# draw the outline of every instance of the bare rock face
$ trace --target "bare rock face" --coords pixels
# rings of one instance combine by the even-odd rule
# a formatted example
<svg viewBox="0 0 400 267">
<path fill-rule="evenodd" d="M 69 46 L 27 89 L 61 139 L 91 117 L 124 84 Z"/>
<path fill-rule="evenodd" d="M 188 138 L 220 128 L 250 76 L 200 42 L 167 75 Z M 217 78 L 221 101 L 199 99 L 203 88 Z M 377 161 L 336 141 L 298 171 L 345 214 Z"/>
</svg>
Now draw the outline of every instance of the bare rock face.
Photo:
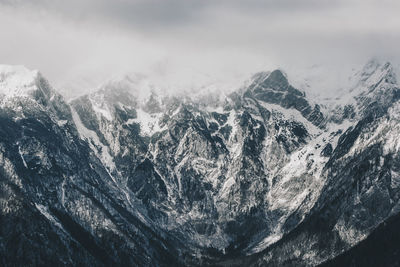
<svg viewBox="0 0 400 267">
<path fill-rule="evenodd" d="M 375 229 L 399 213 L 400 141 L 400 91 L 391 65 L 371 62 L 357 74 L 357 81 L 345 101 L 337 100 L 330 111 L 306 97 L 305 93 L 293 87 L 284 73 L 279 70 L 254 75 L 246 88 L 236 91 L 221 101 L 210 101 L 157 95 L 154 91 L 143 97 L 132 80 L 108 83 L 98 91 L 66 103 L 39 73 L 5 67 L 0 77 L 0 183 L 0 252 L 2 265 L 117 265 L 132 266 L 229 265 L 314 266 L 327 261 L 334 262 L 341 253 L 362 253 L 363 242 L 368 243 Z M 336 261 L 343 262 L 348 256 L 339 256 Z"/>
</svg>

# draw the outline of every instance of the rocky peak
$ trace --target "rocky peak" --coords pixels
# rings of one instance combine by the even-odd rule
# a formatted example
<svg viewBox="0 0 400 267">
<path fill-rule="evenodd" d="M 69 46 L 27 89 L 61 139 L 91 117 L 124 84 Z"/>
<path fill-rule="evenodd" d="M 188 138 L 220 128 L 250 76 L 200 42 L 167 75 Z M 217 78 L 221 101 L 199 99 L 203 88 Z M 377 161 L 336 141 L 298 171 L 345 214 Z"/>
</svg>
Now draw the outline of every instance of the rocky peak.
<svg viewBox="0 0 400 267">
<path fill-rule="evenodd" d="M 279 105 L 284 108 L 289 109 L 297 109 L 304 117 L 315 125 L 323 128 L 324 120 L 324 116 L 320 110 L 320 106 L 316 105 L 312 106 L 309 102 L 304 93 L 290 85 L 285 75 L 280 70 L 276 70 L 270 73 L 262 72 L 264 73 L 259 73 L 253 76 L 253 81 L 244 94 L 244 97 L 251 98 L 267 103 Z"/>
<path fill-rule="evenodd" d="M 253 76 L 253 82 L 251 86 L 250 84 L 250 89 L 254 90 L 255 93 L 260 93 L 267 90 L 271 90 L 277 92 L 292 94 L 298 96 L 305 96 L 305 94 L 297 89 L 290 85 L 285 73 L 278 69 L 271 72 L 272 73 L 264 72 L 258 73 Z"/>
<path fill-rule="evenodd" d="M 331 106 L 327 109 L 328 121 L 340 123 L 346 120 L 350 120 L 354 121 L 359 120 L 370 114 L 374 114 L 380 116 L 384 114 L 390 106 L 400 98 L 400 92 L 396 76 L 395 70 L 392 64 L 388 62 L 382 62 L 376 59 L 372 59 L 365 64 L 359 71 L 354 70 L 353 75 L 348 78 L 348 83 L 344 90 L 338 91 L 338 96 L 327 100 L 325 107 Z"/>
<path fill-rule="evenodd" d="M 238 90 L 223 101 L 202 100 L 192 97 L 159 97 L 149 89 L 145 98 L 135 90 L 137 83 L 129 77 L 119 82 L 108 83 L 98 91 L 71 101 L 74 121 L 79 135 L 73 134 L 73 127 L 58 127 L 49 107 L 62 109 L 62 99 L 58 99 L 44 78 L 33 78 L 33 91 L 40 92 L 45 105 L 32 105 L 31 110 L 38 109 L 28 119 L 14 120 L 0 105 L 0 171 L 3 183 L 0 191 L 16 180 L 25 186 L 19 194 L 26 203 L 36 203 L 20 211 L 23 217 L 33 211 L 44 216 L 27 220 L 26 226 L 14 227 L 14 221 L 6 222 L 6 229 L 19 230 L 4 239 L 9 244 L 15 244 L 13 236 L 25 235 L 33 245 L 26 248 L 40 256 L 38 263 L 46 261 L 36 249 L 44 244 L 49 251 L 54 247 L 53 236 L 61 237 L 71 255 L 78 251 L 96 252 L 93 256 L 102 260 L 104 255 L 123 265 L 158 266 L 162 263 L 173 265 L 246 265 L 249 259 L 256 265 L 316 265 L 355 244 L 393 211 L 399 211 L 399 134 L 398 109 L 390 109 L 384 121 L 371 116 L 357 123 L 357 119 L 326 124 L 325 130 L 321 129 L 326 121 L 318 105 L 314 105 L 302 92 L 291 85 L 283 71 L 276 70 L 270 73 L 257 73 L 244 91 Z M 358 103 L 370 110 L 372 104 L 394 99 L 397 86 L 393 82 L 389 65 L 371 65 L 365 69 L 360 83 Z M 43 222 L 57 230 L 50 234 L 30 226 L 43 226 Z M 1 258 L 19 249 L 12 247 L 7 251 L 0 249 Z M 45 236 L 47 242 L 38 242 L 31 233 Z M 2 210 L 10 210 L 4 203 L 12 203 L 6 194 Z M 65 249 L 61 249 L 55 256 L 64 255 Z M 365 84 L 379 84 L 373 89 Z M 78 246 L 70 245 L 73 238 Z M 80 263 L 69 259 L 64 262 Z M 87 265 L 97 265 L 92 260 Z M 105 259 L 104 265 L 112 265 Z M 14 163 L 16 172 L 10 167 Z"/>
<path fill-rule="evenodd" d="M 65 122 L 72 119 L 69 107 L 65 102 L 62 96 L 52 88 L 52 87 L 39 71 L 35 70 L 30 70 L 22 66 L 16 66 L 0 65 L 0 105 L 14 109 L 16 108 L 23 113 L 30 111 L 35 112 L 35 107 L 38 105 L 45 110 L 51 111 L 52 116 L 55 116 L 55 119 Z M 25 116 L 22 114 L 17 114 L 17 116 Z"/>
<path fill-rule="evenodd" d="M 32 71 L 22 66 L 16 66 L 0 65 L 0 90 L 1 94 L 8 95 L 27 95 L 31 91 L 37 89 L 36 82 L 39 75 L 39 71 Z"/>
<path fill-rule="evenodd" d="M 375 60 L 370 60 L 365 66 L 359 74 L 359 82 L 356 87 L 352 89 L 356 103 L 356 109 L 361 116 L 369 114 L 372 112 L 378 112 L 382 115 L 393 103 L 400 99 L 400 89 L 397 83 L 396 75 L 392 64 L 388 62 L 382 63 Z"/>
<path fill-rule="evenodd" d="M 0 65 L 0 93 L 4 98 L 23 97 L 30 97 L 38 101 L 46 103 L 53 97 L 56 93 L 51 87 L 45 78 L 36 70 L 31 71 L 23 66 L 16 66 Z"/>
<path fill-rule="evenodd" d="M 378 81 L 382 80 L 388 83 L 395 84 L 397 83 L 396 77 L 393 66 L 390 62 L 381 62 L 375 59 L 371 59 L 373 60 L 368 61 L 366 65 L 363 68 L 360 73 L 360 81 L 367 84 L 375 83 Z"/>
<path fill-rule="evenodd" d="M 278 85 L 283 85 L 287 87 L 289 86 L 289 83 L 286 77 L 286 75 L 280 70 L 279 69 L 272 71 L 268 76 L 268 78 L 264 81 L 267 83 L 275 83 Z"/>
</svg>

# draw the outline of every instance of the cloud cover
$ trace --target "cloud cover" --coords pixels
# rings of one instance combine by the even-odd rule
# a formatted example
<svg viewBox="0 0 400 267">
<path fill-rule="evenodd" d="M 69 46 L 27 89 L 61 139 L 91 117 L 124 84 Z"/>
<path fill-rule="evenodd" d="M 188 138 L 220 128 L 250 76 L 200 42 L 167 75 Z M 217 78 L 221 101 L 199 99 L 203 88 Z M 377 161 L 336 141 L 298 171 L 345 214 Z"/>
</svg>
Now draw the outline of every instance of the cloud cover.
<svg viewBox="0 0 400 267">
<path fill-rule="evenodd" d="M 39 69 L 60 89 L 67 95 L 73 95 L 94 87 L 111 76 L 127 72 L 140 72 L 166 79 L 172 84 L 179 83 L 183 85 L 205 81 L 242 79 L 254 72 L 279 67 L 290 71 L 316 64 L 329 64 L 339 69 L 363 63 L 371 57 L 380 57 L 399 62 L 400 32 L 400 2 L 395 0 L 339 0 L 335 1 L 319 0 L 249 0 L 245 1 L 233 0 L 76 0 L 0 0 L 0 62 L 6 64 L 23 64 L 30 68 Z"/>
</svg>

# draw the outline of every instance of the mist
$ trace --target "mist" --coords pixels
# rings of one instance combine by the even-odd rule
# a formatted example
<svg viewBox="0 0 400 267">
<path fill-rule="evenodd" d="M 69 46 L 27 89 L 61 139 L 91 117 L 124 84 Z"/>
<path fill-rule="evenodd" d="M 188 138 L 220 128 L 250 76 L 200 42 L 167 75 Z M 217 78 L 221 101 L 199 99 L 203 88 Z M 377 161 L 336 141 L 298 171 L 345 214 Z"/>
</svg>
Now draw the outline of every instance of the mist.
<svg viewBox="0 0 400 267">
<path fill-rule="evenodd" d="M 124 0 L 110 1 L 103 0 L 69 1 L 24 0 L 0 2 L 0 64 L 24 65 L 41 71 L 59 91 L 69 98 L 93 90 L 110 78 L 127 73 L 141 73 L 164 84 L 171 90 L 215 82 L 236 84 L 247 78 L 254 72 L 280 68 L 293 75 L 301 75 L 305 69 L 318 65 L 328 66 L 332 76 L 339 75 L 347 70 L 363 64 L 372 57 L 399 63 L 400 31 L 399 2 L 394 0 L 340 1 L 291 0 L 275 1 L 224 1 L 144 0 L 128 1 Z"/>
</svg>

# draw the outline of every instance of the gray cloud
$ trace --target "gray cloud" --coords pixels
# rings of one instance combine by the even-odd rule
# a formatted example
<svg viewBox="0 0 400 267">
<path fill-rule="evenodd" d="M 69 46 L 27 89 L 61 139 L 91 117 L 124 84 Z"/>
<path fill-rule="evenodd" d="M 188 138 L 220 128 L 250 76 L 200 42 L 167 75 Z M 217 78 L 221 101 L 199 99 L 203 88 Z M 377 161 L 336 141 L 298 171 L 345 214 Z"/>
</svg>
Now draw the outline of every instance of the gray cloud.
<svg viewBox="0 0 400 267">
<path fill-rule="evenodd" d="M 213 20 L 224 18 L 229 22 L 231 15 L 243 17 L 250 19 L 262 19 L 266 21 L 271 19 L 287 23 L 293 23 L 299 15 L 307 18 L 318 16 L 321 12 L 325 15 L 341 9 L 350 8 L 356 17 L 362 8 L 370 6 L 374 7 L 383 1 L 374 1 L 340 0 L 336 1 L 318 0 L 245 0 L 222 0 L 218 1 L 212 0 L 118 0 L 72 0 L 68 1 L 56 0 L 1 0 L 0 3 L 17 9 L 24 8 L 34 12 L 50 12 L 68 19 L 81 22 L 92 20 L 99 21 L 103 23 L 115 23 L 120 26 L 124 26 L 140 30 L 160 30 L 172 27 L 179 27 L 207 22 L 213 22 Z M 391 5 L 395 2 L 385 0 Z"/>
<path fill-rule="evenodd" d="M 195 80 L 197 76 L 229 79 L 259 70 L 281 66 L 285 68 L 299 68 L 316 63 L 328 63 L 340 66 L 364 62 L 373 56 L 388 58 L 395 61 L 399 60 L 398 48 L 400 44 L 400 17 L 397 13 L 400 8 L 400 2 L 395 0 L 340 0 L 336 1 L 318 0 L 246 0 L 201 0 L 79 0 L 0 0 L 0 63 L 21 64 L 40 69 L 59 87 L 68 88 L 92 87 L 110 75 L 130 71 L 153 73 L 160 75 L 170 74 L 177 79 Z"/>
</svg>

